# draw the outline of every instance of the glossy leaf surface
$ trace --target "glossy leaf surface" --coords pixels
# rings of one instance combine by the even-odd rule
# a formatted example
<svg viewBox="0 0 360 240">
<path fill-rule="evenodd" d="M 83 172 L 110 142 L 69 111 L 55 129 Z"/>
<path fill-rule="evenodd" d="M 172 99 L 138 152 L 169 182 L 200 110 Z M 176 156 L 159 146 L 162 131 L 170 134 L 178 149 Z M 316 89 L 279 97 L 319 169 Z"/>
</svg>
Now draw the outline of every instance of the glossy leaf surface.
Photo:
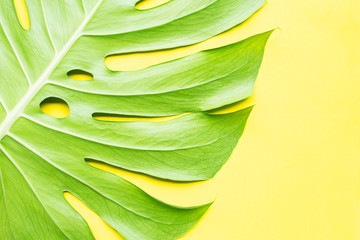
<svg viewBox="0 0 360 240">
<path fill-rule="evenodd" d="M 179 59 L 136 71 L 120 72 L 111 71 L 104 64 L 104 57 L 115 54 L 150 51 L 173 48 L 197 43 L 225 31 L 247 19 L 263 5 L 265 1 L 245 0 L 175 0 L 148 10 L 135 9 L 136 0 L 68 0 L 62 1 L 42 0 L 26 1 L 31 27 L 27 30 L 19 23 L 13 0 L 0 1 L 0 66 L 0 181 L 0 239 L 93 239 L 92 233 L 86 223 L 64 198 L 64 192 L 71 192 L 94 211 L 110 226 L 126 239 L 175 239 L 183 235 L 197 223 L 211 204 L 188 208 L 173 206 L 157 200 L 124 179 L 89 165 L 87 161 L 99 161 L 131 171 L 143 173 L 154 177 L 176 181 L 197 181 L 212 178 L 229 158 L 242 133 L 251 108 L 227 114 L 214 114 L 209 111 L 244 99 L 252 95 L 255 80 L 259 70 L 266 42 L 271 32 L 267 32 L 228 46 L 204 51 Z M 61 118 L 55 118 L 42 112 L 39 106 L 48 99 L 59 99 L 69 106 L 70 114 Z M 112 122 L 99 120 L 93 117 L 102 114 L 139 117 L 139 121 Z M 77 81 L 69 76 L 74 71 L 86 72 L 90 77 L 85 81 Z M 180 115 L 167 121 L 141 121 L 141 118 Z"/>
</svg>

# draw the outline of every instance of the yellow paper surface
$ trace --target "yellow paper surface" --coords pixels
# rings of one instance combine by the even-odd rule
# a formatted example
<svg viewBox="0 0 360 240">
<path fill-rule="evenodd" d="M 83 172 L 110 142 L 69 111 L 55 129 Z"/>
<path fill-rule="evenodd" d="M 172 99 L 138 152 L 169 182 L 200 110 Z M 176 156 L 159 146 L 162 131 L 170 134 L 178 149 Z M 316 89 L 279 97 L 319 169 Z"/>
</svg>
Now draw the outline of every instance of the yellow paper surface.
<svg viewBox="0 0 360 240">
<path fill-rule="evenodd" d="M 196 227 L 181 239 L 186 240 L 314 240 L 360 240 L 360 37 L 360 0 L 305 0 L 301 1 L 281 0 L 270 0 L 257 14 L 244 24 L 227 33 L 191 47 L 151 54 L 137 54 L 106 59 L 106 63 L 110 68 L 120 70 L 134 70 L 210 48 L 217 47 L 241 40 L 251 35 L 279 27 L 270 39 L 257 82 L 254 97 L 232 108 L 239 108 L 252 104 L 256 105 L 250 117 L 244 134 L 229 161 L 213 180 L 201 183 L 169 183 L 132 173 L 97 164 L 95 166 L 115 173 L 129 180 L 156 197 L 173 204 L 189 206 L 216 200 L 208 212 Z M 71 194 L 65 194 L 66 198 L 88 222 L 98 240 L 120 239 L 119 235 Z M 55 103 L 44 111 L 60 111 Z M 144 1 L 144 4 L 157 4 L 166 0 Z"/>
</svg>

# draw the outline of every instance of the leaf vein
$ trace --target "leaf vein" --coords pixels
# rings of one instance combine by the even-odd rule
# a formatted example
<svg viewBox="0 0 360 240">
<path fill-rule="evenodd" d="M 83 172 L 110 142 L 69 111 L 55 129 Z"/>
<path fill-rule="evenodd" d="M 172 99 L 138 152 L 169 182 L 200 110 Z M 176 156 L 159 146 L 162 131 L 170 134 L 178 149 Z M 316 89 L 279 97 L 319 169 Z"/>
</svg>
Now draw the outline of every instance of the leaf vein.
<svg viewBox="0 0 360 240">
<path fill-rule="evenodd" d="M 0 149 L 12 163 L 13 163 L 16 168 L 21 174 L 22 175 L 36 197 L 40 203 L 42 207 L 53 222 L 58 229 L 60 230 L 63 235 L 69 239 L 67 236 L 59 226 L 50 214 L 40 198 L 37 193 L 33 186 L 22 170 L 16 162 L 10 155 L 2 145 L 0 145 Z"/>
<path fill-rule="evenodd" d="M 121 148 L 131 149 L 147 151 L 170 151 L 188 149 L 200 147 L 209 145 L 217 141 L 217 139 L 210 141 L 205 144 L 193 145 L 193 146 L 178 148 L 158 149 L 137 148 L 133 147 L 117 145 L 104 142 L 89 138 L 72 133 L 65 131 L 62 130 L 52 126 L 50 126 L 29 116 L 23 113 L 22 117 L 35 123 L 45 128 L 71 136 L 81 139 L 85 140 L 99 144 L 109 146 Z"/>
<path fill-rule="evenodd" d="M 1 20 L 0 19 L 0 24 L 4 32 L 6 38 L 12 49 L 12 51 L 13 51 L 17 61 L 19 64 L 28 82 L 29 86 L 33 85 L 32 84 L 32 83 L 28 75 L 20 58 L 12 42 L 9 37 L 3 24 Z"/>
<path fill-rule="evenodd" d="M 34 86 L 30 87 L 27 92 L 21 100 L 16 106 L 9 114 L 5 120 L 0 124 L 0 139 L 2 139 L 8 132 L 11 127 L 15 122 L 21 115 L 25 108 L 32 99 L 47 82 L 49 77 L 58 64 L 81 35 L 81 33 L 86 25 L 91 19 L 91 18 L 101 4 L 105 0 L 100 0 L 97 4 L 92 10 L 89 16 L 85 18 L 83 22 L 80 25 L 77 30 L 71 38 L 58 54 L 55 56 L 41 76 L 35 83 Z M 4 30 L 5 35 L 6 32 L 0 20 L 0 23 Z M 20 64 L 21 64 L 20 60 L 18 59 Z M 16 54 L 14 47 L 13 49 Z"/>
<path fill-rule="evenodd" d="M 115 200 L 103 193 L 98 190 L 84 181 L 80 178 L 77 177 L 60 167 L 31 147 L 14 135 L 13 134 L 9 134 L 9 138 L 10 137 L 23 146 L 33 153 L 38 156 L 51 165 L 60 171 L 76 180 L 99 194 L 109 200 L 115 203 L 125 209 L 133 213 L 138 216 L 152 221 L 157 223 L 169 225 L 175 225 L 171 223 L 162 222 L 142 215 L 132 210 Z M 1 145 L 0 146 L 0 150 L 4 151 L 5 154 L 8 155 Z M 120 177 L 118 177 L 127 182 L 129 182 L 128 181 Z M 25 177 L 24 173 L 22 172 L 21 172 L 24 176 Z M 31 189 L 35 192 L 33 188 Z"/>
<path fill-rule="evenodd" d="M 2 168 L 0 166 L 0 175 L 1 183 L 3 191 L 2 190 L 3 194 L 5 207 L 5 213 L 8 220 L 8 225 L 10 229 L 10 235 L 11 233 L 12 237 L 14 237 L 11 229 L 10 219 L 8 213 L 7 203 L 5 190 L 5 186 L 3 180 Z M 2 152 L 1 149 L 0 151 Z"/>
<path fill-rule="evenodd" d="M 42 12 L 44 17 L 44 20 L 48 34 L 49 37 L 52 45 L 54 49 L 55 53 L 56 56 L 58 53 L 58 51 L 56 47 L 52 36 L 49 28 L 47 19 L 46 12 L 44 7 L 43 0 L 40 0 L 42 8 Z"/>
<path fill-rule="evenodd" d="M 1 97 L 0 95 L 0 105 L 3 106 L 3 107 L 7 114 L 9 113 L 9 110 L 6 105 L 4 101 Z"/>
</svg>

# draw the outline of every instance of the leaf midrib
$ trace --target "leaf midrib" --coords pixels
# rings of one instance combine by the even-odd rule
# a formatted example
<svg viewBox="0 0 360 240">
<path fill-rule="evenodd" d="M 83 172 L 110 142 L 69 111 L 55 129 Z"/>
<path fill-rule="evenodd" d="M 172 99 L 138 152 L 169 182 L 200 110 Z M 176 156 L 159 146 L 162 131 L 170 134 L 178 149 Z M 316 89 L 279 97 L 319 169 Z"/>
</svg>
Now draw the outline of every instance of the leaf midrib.
<svg viewBox="0 0 360 240">
<path fill-rule="evenodd" d="M 4 121 L 0 125 L 0 141 L 7 135 L 10 129 L 14 124 L 18 118 L 22 115 L 23 111 L 33 98 L 47 82 L 49 77 L 77 40 L 82 36 L 82 32 L 93 16 L 101 4 L 102 4 L 103 0 L 99 0 L 90 13 L 86 16 L 86 9 L 84 8 L 85 17 L 73 35 L 59 53 L 56 54 L 48 66 L 40 77 L 35 83 L 34 85 L 30 85 L 28 90 L 23 97 L 10 112 L 8 112 L 6 117 Z M 52 42 L 52 38 L 50 34 L 49 34 L 49 35 Z M 7 40 L 11 43 L 10 39 Z M 25 75 L 26 73 L 24 69 Z"/>
</svg>

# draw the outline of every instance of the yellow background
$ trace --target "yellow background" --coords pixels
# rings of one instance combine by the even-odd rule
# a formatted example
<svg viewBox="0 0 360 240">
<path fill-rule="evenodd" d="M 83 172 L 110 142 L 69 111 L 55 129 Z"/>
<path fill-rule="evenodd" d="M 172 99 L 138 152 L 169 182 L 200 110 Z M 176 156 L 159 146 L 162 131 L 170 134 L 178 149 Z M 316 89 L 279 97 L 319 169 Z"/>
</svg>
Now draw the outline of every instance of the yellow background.
<svg viewBox="0 0 360 240">
<path fill-rule="evenodd" d="M 161 200 L 178 205 L 189 206 L 216 200 L 208 212 L 196 227 L 181 239 L 186 240 L 321 240 L 360 240 L 360 54 L 360 0 L 270 0 L 257 14 L 244 24 L 227 33 L 195 46 L 173 51 L 165 51 L 153 54 L 137 54 L 106 59 L 106 64 L 113 70 L 134 70 L 196 52 L 200 50 L 224 45 L 238 41 L 251 35 L 279 27 L 269 41 L 260 74 L 258 78 L 254 97 L 233 108 L 239 108 L 252 104 L 256 105 L 249 119 L 244 135 L 229 161 L 213 180 L 201 183 L 183 184 L 165 182 L 104 166 L 97 166 L 115 173 L 129 180 Z M 72 195 L 66 194 L 66 198 L 87 220 L 97 239 L 102 240 L 119 239 L 118 235 Z M 167 0 L 148 0 L 139 7 L 149 7 Z M 43 106 L 44 111 L 59 113 L 58 105 Z"/>
</svg>

